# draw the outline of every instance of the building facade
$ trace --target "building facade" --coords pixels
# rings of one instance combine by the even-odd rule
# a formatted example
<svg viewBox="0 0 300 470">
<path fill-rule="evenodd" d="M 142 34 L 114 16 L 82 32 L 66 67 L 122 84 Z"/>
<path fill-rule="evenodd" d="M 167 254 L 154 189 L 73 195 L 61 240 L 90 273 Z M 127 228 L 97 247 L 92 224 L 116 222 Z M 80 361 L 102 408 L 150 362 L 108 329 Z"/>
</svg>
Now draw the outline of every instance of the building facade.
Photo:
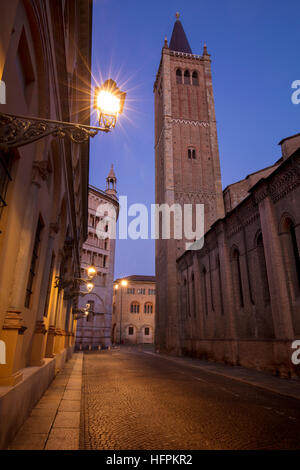
<svg viewBox="0 0 300 470">
<path fill-rule="evenodd" d="M 81 246 L 87 235 L 87 205 L 89 158 L 89 144 L 76 145 L 70 139 L 49 136 L 28 145 L 16 147 L 8 152 L 4 146 L 0 150 L 0 340 L 5 349 L 5 360 L 0 365 L 0 421 L 6 425 L 0 427 L 0 449 L 12 438 L 65 361 L 71 356 L 75 341 L 75 322 L 72 314 L 73 300 L 67 288 L 74 277 L 79 275 Z M 0 34 L 0 78 L 6 85 L 6 104 L 0 104 L 0 112 L 56 120 L 89 124 L 91 44 L 92 2 L 88 0 L 14 0 L 1 3 Z M 29 136 L 38 136 L 43 127 L 36 126 Z"/>
<path fill-rule="evenodd" d="M 92 281 L 95 285 L 92 293 L 81 297 L 79 301 L 79 309 L 90 304 L 90 313 L 86 318 L 82 318 L 77 321 L 76 346 L 78 350 L 105 348 L 111 346 L 112 308 L 115 253 L 115 247 L 116 239 L 108 237 L 109 228 L 109 224 L 116 224 L 119 208 L 117 197 L 116 184 L 117 180 L 112 166 L 112 168 L 107 179 L 106 191 L 102 191 L 92 186 L 89 186 L 88 227 L 88 237 L 82 248 L 81 255 L 81 277 L 86 279 L 86 270 L 88 266 L 93 265 L 97 268 L 97 275 Z M 99 239 L 100 231 L 101 235 Z"/>
<path fill-rule="evenodd" d="M 157 305 L 156 346 L 161 350 L 265 370 L 287 377 L 300 375 L 298 366 L 292 363 L 292 342 L 300 337 L 299 323 L 300 313 L 300 265 L 299 254 L 300 238 L 299 219 L 300 209 L 299 134 L 281 141 L 282 156 L 273 166 L 263 169 L 228 187 L 222 193 L 221 188 L 214 117 L 210 122 L 209 115 L 214 116 L 209 57 L 205 47 L 202 56 L 192 54 L 180 23 L 177 19 L 169 49 L 166 42 L 162 54 L 162 60 L 154 87 L 156 107 L 156 195 L 158 203 L 171 202 L 167 197 L 176 193 L 176 180 L 181 181 L 190 188 L 183 199 L 176 199 L 181 204 L 203 202 L 205 207 L 205 235 L 203 248 L 197 251 L 173 252 L 174 241 L 158 240 L 156 244 Z M 174 297 L 163 294 L 174 288 Z M 200 92 L 200 99 L 195 98 Z"/>
<path fill-rule="evenodd" d="M 111 335 L 113 344 L 145 344 L 154 343 L 155 329 L 155 312 L 156 284 L 154 276 L 131 275 L 121 280 L 117 278 L 114 282 L 113 309 Z M 128 282 L 123 287 L 122 280 Z"/>
</svg>

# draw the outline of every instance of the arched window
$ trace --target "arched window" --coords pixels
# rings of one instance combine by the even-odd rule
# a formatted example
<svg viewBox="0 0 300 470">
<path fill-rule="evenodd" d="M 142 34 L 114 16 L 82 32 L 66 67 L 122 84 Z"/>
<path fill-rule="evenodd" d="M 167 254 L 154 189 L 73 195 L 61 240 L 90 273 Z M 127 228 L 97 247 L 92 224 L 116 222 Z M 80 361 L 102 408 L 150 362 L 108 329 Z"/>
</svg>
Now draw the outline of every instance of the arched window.
<svg viewBox="0 0 300 470">
<path fill-rule="evenodd" d="M 199 84 L 198 78 L 198 74 L 195 70 L 192 74 L 192 84 L 198 86 Z"/>
<path fill-rule="evenodd" d="M 184 73 L 184 84 L 190 84 L 190 73 L 187 69 Z"/>
<path fill-rule="evenodd" d="M 233 256 L 233 276 L 235 289 L 236 289 L 239 301 L 239 305 L 240 307 L 244 307 L 244 301 L 243 290 L 241 274 L 240 257 L 240 255 L 238 249 L 234 249 Z"/>
<path fill-rule="evenodd" d="M 147 314 L 152 314 L 153 312 L 153 307 L 152 303 L 148 302 L 144 304 L 144 313 Z"/>
<path fill-rule="evenodd" d="M 270 302 L 270 296 L 268 279 L 267 272 L 265 257 L 264 248 L 263 237 L 261 232 L 258 236 L 256 241 L 257 249 L 258 262 L 260 271 L 260 278 L 262 291 L 263 293 L 264 303 L 267 304 Z"/>
<path fill-rule="evenodd" d="M 133 313 L 139 313 L 140 311 L 140 306 L 138 302 L 135 301 L 131 303 L 130 312 Z"/>
<path fill-rule="evenodd" d="M 187 280 L 184 276 L 182 288 L 182 304 L 183 312 L 185 313 L 185 317 L 187 318 L 189 314 L 189 302 L 188 285 Z"/>
<path fill-rule="evenodd" d="M 188 151 L 188 158 L 191 159 L 196 159 L 196 150 L 193 148 L 189 148 Z"/>
<path fill-rule="evenodd" d="M 224 315 L 223 297 L 222 288 L 222 282 L 221 273 L 220 260 L 218 255 L 217 254 L 216 265 L 217 263 L 218 276 L 219 288 L 220 298 L 220 302 L 221 314 Z"/>
<path fill-rule="evenodd" d="M 292 282 L 295 287 L 298 295 L 300 288 L 300 261 L 298 243 L 295 228 L 295 224 L 291 218 L 287 217 L 284 221 L 283 227 L 284 231 L 285 238 L 287 254 L 287 263 L 290 265 L 287 267 L 290 272 Z"/>
<path fill-rule="evenodd" d="M 196 301 L 195 284 L 195 279 L 193 271 L 191 276 L 192 290 L 192 308 L 194 317 L 196 317 Z"/>
<path fill-rule="evenodd" d="M 207 272 L 205 267 L 203 267 L 202 272 L 202 286 L 203 302 L 203 306 L 206 317 L 208 314 L 208 308 L 207 289 Z"/>
<path fill-rule="evenodd" d="M 182 71 L 179 69 L 177 69 L 176 72 L 176 83 L 178 84 L 182 84 Z"/>
<path fill-rule="evenodd" d="M 292 223 L 291 222 L 289 229 L 292 245 L 294 260 L 296 270 L 298 285 L 299 290 L 300 288 L 300 263 L 299 252 L 296 234 L 295 229 L 295 225 Z"/>
</svg>

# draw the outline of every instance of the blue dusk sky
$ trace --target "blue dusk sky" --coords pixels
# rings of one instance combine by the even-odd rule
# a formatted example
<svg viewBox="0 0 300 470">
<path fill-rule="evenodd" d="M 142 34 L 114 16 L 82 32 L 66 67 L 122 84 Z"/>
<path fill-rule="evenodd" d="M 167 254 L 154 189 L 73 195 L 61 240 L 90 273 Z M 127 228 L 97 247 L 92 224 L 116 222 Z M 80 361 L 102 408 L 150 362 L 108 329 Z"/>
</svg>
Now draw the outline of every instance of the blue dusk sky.
<svg viewBox="0 0 300 470">
<path fill-rule="evenodd" d="M 90 183 L 105 190 L 105 179 L 113 162 L 117 179 L 118 196 L 127 195 L 129 204 L 142 203 L 149 207 L 155 202 L 154 105 L 153 85 L 158 67 L 165 36 L 170 40 L 176 11 L 180 12 L 180 18 L 194 54 L 202 54 L 204 41 L 211 56 L 223 188 L 253 172 L 274 163 L 281 155 L 278 143 L 282 138 L 300 132 L 300 105 L 294 105 L 291 100 L 292 90 L 291 85 L 294 80 L 300 80 L 299 55 L 300 7 L 299 0 L 209 0 L 154 0 L 150 2 L 137 0 L 94 0 L 93 35 L 93 74 L 97 82 L 112 77 L 127 94 L 125 111 L 112 133 L 98 135 L 91 143 Z M 116 250 L 115 277 L 137 274 L 155 274 L 155 249 L 153 240 L 117 240 Z"/>
</svg>

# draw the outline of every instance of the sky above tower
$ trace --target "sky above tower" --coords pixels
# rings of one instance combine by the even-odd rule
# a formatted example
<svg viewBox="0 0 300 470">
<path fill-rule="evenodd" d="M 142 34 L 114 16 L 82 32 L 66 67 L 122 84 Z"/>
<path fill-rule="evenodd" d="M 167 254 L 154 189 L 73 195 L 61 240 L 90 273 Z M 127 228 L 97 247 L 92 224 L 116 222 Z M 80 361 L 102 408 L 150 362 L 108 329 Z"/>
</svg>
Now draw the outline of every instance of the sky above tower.
<svg viewBox="0 0 300 470">
<path fill-rule="evenodd" d="M 277 144 L 282 138 L 300 132 L 300 106 L 292 103 L 292 81 L 300 80 L 299 63 L 299 25 L 300 17 L 298 0 L 242 0 L 212 0 L 208 2 L 196 0 L 171 0 L 144 2 L 136 0 L 125 1 L 94 0 L 93 37 L 93 74 L 97 81 L 113 78 L 127 94 L 124 112 L 112 133 L 98 136 L 91 143 L 90 184 L 103 189 L 112 163 L 116 172 L 118 196 L 128 196 L 128 204 L 142 203 L 149 207 L 155 200 L 154 147 L 154 105 L 153 86 L 165 37 L 170 41 L 176 19 L 174 14 L 178 11 L 189 44 L 194 54 L 202 54 L 204 42 L 212 58 L 212 71 L 223 189 L 229 184 L 243 178 L 248 174 L 273 163 L 280 157 L 280 149 Z M 155 242 L 151 240 L 117 240 L 115 278 L 133 274 L 153 275 L 155 271 Z"/>
</svg>

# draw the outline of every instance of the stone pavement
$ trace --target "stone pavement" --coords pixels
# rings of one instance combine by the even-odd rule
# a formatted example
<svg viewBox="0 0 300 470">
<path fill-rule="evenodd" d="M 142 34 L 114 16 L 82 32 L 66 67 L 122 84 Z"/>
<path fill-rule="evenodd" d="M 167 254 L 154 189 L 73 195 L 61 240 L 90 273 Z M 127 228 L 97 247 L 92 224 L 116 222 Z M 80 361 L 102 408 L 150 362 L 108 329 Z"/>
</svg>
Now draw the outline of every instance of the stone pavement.
<svg viewBox="0 0 300 470">
<path fill-rule="evenodd" d="M 231 367 L 218 368 L 218 364 L 207 363 L 200 367 L 201 362 L 193 359 L 164 357 L 158 354 L 148 354 L 137 348 L 122 347 L 111 351 L 91 352 L 84 355 L 83 373 L 82 413 L 83 417 L 80 448 L 94 450 L 134 450 L 155 449 L 159 450 L 190 449 L 222 449 L 226 450 L 243 449 L 300 449 L 300 400 L 285 395 L 272 392 L 265 388 L 266 374 L 259 375 L 265 387 L 249 385 L 255 374 L 251 371 L 239 370 L 239 374 L 244 374 L 245 380 L 233 378 Z M 299 385 L 291 381 L 271 377 L 277 384 Z M 215 367 L 214 373 L 208 368 Z"/>
<path fill-rule="evenodd" d="M 149 351 L 145 351 L 145 353 L 160 357 L 166 360 L 184 364 L 189 367 L 205 371 L 209 373 L 218 375 L 232 379 L 282 395 L 300 400 L 300 379 L 289 379 L 276 377 L 268 373 L 262 371 L 258 371 L 254 369 L 249 369 L 238 366 L 233 366 L 191 358 L 183 357 L 175 357 L 164 354 L 159 354 Z"/>
<path fill-rule="evenodd" d="M 235 397 L 252 394 L 255 400 L 260 390 L 277 394 L 278 398 L 272 398 L 274 405 L 269 407 L 267 399 L 264 407 L 281 414 L 281 397 L 290 400 L 296 399 L 299 404 L 300 397 L 300 380 L 281 379 L 266 373 L 240 367 L 226 365 L 184 357 L 176 357 L 153 353 L 153 348 L 136 346 L 128 347 L 124 346 L 113 350 L 85 355 L 85 371 L 83 375 L 83 353 L 74 354 L 73 357 L 56 377 L 42 398 L 37 404 L 9 447 L 13 450 L 71 450 L 95 448 L 110 448 L 113 442 L 107 433 L 118 433 L 120 426 L 119 416 L 124 415 L 126 421 L 133 416 L 138 420 L 139 410 L 141 419 L 145 411 L 130 406 L 132 395 L 146 380 L 146 389 L 160 381 L 162 377 L 156 377 L 156 368 L 164 370 L 163 376 L 167 382 L 174 380 L 173 387 L 165 392 L 168 396 L 169 407 L 172 403 L 174 391 L 178 385 L 177 376 L 169 367 L 185 367 L 184 377 L 191 374 L 191 378 L 206 386 L 214 384 L 213 391 L 218 389 L 218 399 L 224 399 L 228 391 Z M 292 421 L 294 408 L 297 412 L 299 405 L 293 402 L 285 401 L 286 407 L 293 407 L 287 414 Z M 127 364 L 126 353 L 138 354 L 141 358 Z M 143 357 L 151 361 L 146 363 L 150 368 L 148 376 L 144 376 L 144 364 Z M 124 374 L 123 368 L 125 364 L 127 370 L 124 377 L 125 389 L 120 382 L 120 376 Z M 99 413 L 100 427 L 92 421 Z M 240 392 L 239 387 L 251 386 L 253 390 L 244 389 Z M 135 445 L 141 445 L 141 432 Z M 209 374 L 211 378 L 203 376 L 197 377 L 200 373 Z M 90 440 L 95 434 L 97 438 L 93 444 Z M 107 406 L 107 416 L 101 416 Z M 114 421 L 114 409 L 119 410 Z M 96 440 L 102 435 L 101 445 Z M 138 398 L 143 402 L 143 392 Z M 160 399 L 164 395 L 160 388 Z M 195 396 L 195 407 L 199 401 Z M 130 376 L 134 382 L 129 385 Z M 150 357 L 154 360 L 154 370 Z M 151 399 L 148 404 L 151 411 Z M 116 441 L 113 448 L 118 448 Z M 137 396 L 133 403 L 139 401 Z M 82 390 L 83 377 L 85 383 Z M 155 435 L 160 430 L 155 429 Z M 227 382 L 222 383 L 223 377 Z M 87 413 L 88 408 L 92 414 Z M 103 433 L 104 428 L 108 429 Z"/>
<path fill-rule="evenodd" d="M 73 355 L 72 359 L 66 363 L 64 368 L 56 377 L 44 395 L 31 412 L 31 414 L 20 429 L 11 445 L 9 446 L 9 450 L 76 450 L 79 448 L 80 414 L 82 373 L 83 353 Z"/>
</svg>

